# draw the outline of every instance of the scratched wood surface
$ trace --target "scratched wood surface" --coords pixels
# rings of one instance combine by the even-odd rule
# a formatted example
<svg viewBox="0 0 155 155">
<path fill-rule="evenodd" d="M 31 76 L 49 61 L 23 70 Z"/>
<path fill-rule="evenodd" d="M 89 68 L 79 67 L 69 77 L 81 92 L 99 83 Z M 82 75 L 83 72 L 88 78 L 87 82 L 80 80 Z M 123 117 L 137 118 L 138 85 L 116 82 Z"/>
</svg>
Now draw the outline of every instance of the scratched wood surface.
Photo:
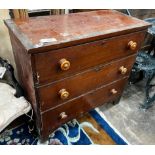
<svg viewBox="0 0 155 155">
<path fill-rule="evenodd" d="M 108 36 L 113 33 L 113 36 L 121 32 L 123 34 L 137 30 L 144 29 L 149 25 L 145 22 L 134 18 L 129 17 L 121 13 L 114 10 L 97 10 L 99 11 L 95 11 L 80 13 L 76 13 L 59 16 L 57 15 L 40 17 L 36 17 L 25 19 L 15 19 L 13 22 L 9 20 L 6 21 L 7 25 L 11 27 L 12 26 L 14 27 L 15 33 L 17 27 L 17 31 L 21 32 L 21 34 L 24 34 L 25 38 L 28 42 L 32 43 L 32 47 L 40 42 L 40 39 L 49 38 L 53 38 L 53 41 L 49 44 L 52 45 L 73 41 L 81 40 L 88 38 L 100 36 L 105 38 L 107 34 Z M 22 39 L 20 36 L 19 40 Z"/>
</svg>

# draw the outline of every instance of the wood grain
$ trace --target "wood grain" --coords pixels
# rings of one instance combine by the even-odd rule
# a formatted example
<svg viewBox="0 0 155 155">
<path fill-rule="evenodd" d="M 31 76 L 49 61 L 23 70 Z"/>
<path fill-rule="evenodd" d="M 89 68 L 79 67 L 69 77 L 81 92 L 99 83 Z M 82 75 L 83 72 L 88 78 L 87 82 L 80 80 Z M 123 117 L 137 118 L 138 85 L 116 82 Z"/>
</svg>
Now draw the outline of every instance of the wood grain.
<svg viewBox="0 0 155 155">
<path fill-rule="evenodd" d="M 132 68 L 132 65 L 135 61 L 135 55 L 132 55 L 132 56 L 112 62 L 109 64 L 100 66 L 96 66 L 96 67 L 74 76 L 71 76 L 67 78 L 53 83 L 46 86 L 39 87 L 37 90 L 40 104 L 41 108 L 40 106 L 41 111 L 44 111 L 52 107 L 54 107 L 64 103 L 89 91 L 96 89 L 96 88 L 109 83 L 112 81 L 114 81 L 129 75 Z M 59 95 L 59 91 L 62 89 L 66 89 L 69 93 L 70 94 L 68 98 L 69 99 L 63 100 L 61 99 Z M 123 75 L 121 73 L 118 69 L 122 66 L 123 66 L 127 69 L 127 73 Z"/>
<path fill-rule="evenodd" d="M 106 38 L 114 36 L 121 35 L 142 30 L 146 29 L 150 24 L 141 20 L 127 16 L 121 13 L 114 10 L 100 10 L 96 11 L 68 14 L 59 16 L 59 15 L 48 16 L 40 17 L 34 17 L 27 19 L 16 19 L 11 22 L 8 20 L 5 21 L 8 26 L 11 27 L 13 26 L 12 24 L 14 23 L 14 30 L 17 26 L 19 28 L 20 34 L 23 34 L 27 36 L 27 40 L 25 40 L 24 46 L 26 42 L 30 42 L 33 44 L 33 48 L 28 49 L 28 52 L 33 53 L 45 51 L 45 46 L 47 50 L 56 48 L 60 48 L 73 45 L 73 44 L 77 44 L 95 40 Z M 38 48 L 35 48 L 35 45 L 39 43 L 41 39 L 45 38 L 54 38 L 57 40 Z M 16 33 L 16 31 L 13 32 Z"/>
<path fill-rule="evenodd" d="M 10 31 L 9 31 L 11 42 L 13 50 L 14 56 L 15 61 L 18 75 L 18 81 L 24 90 L 25 95 L 26 99 L 30 102 L 34 111 L 34 117 L 37 118 L 36 120 L 36 124 L 40 129 L 40 120 L 39 122 L 40 113 L 38 111 L 37 97 L 36 96 L 34 86 L 33 75 L 32 70 L 31 55 L 29 55 L 26 51 L 26 50 L 19 41 L 14 34 Z"/>
<path fill-rule="evenodd" d="M 70 101 L 58 107 L 47 111 L 42 113 L 42 123 L 41 138 L 42 140 L 46 139 L 51 132 L 62 124 L 65 123 L 74 118 L 81 116 L 85 113 L 96 107 L 104 104 L 107 102 L 111 102 L 117 99 L 121 94 L 127 81 L 127 77 L 123 79 L 116 82 L 111 83 L 107 85 L 102 86 L 88 93 Z M 60 115 L 63 111 L 64 112 L 66 113 L 68 117 L 64 119 L 60 119 Z M 112 93 L 111 95 L 111 89 L 113 89 L 114 87 L 117 91 L 117 94 L 113 95 Z"/>
<path fill-rule="evenodd" d="M 76 46 L 72 46 L 67 48 L 63 48 L 58 50 L 55 50 L 34 55 L 35 63 L 34 72 L 39 74 L 40 79 L 39 77 L 39 84 L 44 84 L 64 78 L 82 71 L 94 66 L 102 64 L 107 63 L 110 61 L 125 57 L 130 55 L 136 53 L 139 48 L 140 48 L 142 40 L 143 40 L 145 35 L 145 31 L 141 31 L 143 32 L 139 32 L 117 37 L 111 38 L 106 40 L 102 40 L 85 44 L 83 44 Z M 71 64 L 70 69 L 65 71 L 61 70 L 59 62 L 62 58 L 66 58 L 70 63 Z M 128 44 L 130 40 L 137 42 L 137 48 L 133 51 L 128 48 Z M 38 81 L 35 82 L 38 84 Z"/>
</svg>

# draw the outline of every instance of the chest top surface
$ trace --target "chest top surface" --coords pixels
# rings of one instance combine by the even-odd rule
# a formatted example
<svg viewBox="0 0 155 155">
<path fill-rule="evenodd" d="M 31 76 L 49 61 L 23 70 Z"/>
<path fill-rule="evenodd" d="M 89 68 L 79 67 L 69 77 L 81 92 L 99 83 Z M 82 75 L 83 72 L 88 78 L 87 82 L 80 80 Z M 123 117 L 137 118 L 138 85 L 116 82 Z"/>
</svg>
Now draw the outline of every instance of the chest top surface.
<svg viewBox="0 0 155 155">
<path fill-rule="evenodd" d="M 41 39 L 50 39 L 50 43 L 41 46 L 51 46 L 68 43 L 69 42 L 73 42 L 81 40 L 85 40 L 89 38 L 99 39 L 98 37 L 103 38 L 119 35 L 146 29 L 149 25 L 148 23 L 143 21 L 126 15 L 121 13 L 114 10 L 97 10 L 99 11 L 94 11 L 68 14 L 64 15 L 54 15 L 50 16 L 34 17 L 25 19 L 7 20 L 6 19 L 5 23 L 8 27 L 18 38 L 24 45 L 28 49 L 38 48 L 37 44 L 39 44 Z"/>
</svg>

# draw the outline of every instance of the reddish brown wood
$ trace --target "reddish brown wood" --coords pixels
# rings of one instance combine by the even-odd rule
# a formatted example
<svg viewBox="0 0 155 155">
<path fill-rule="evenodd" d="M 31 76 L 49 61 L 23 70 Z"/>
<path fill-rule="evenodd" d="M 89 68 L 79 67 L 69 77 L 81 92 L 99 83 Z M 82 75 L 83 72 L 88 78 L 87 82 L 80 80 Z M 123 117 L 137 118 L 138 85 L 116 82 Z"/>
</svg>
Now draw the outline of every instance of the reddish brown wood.
<svg viewBox="0 0 155 155">
<path fill-rule="evenodd" d="M 133 55 L 126 58 L 116 61 L 112 62 L 109 64 L 104 65 L 100 66 L 96 66 L 96 67 L 86 71 L 82 73 L 80 73 L 74 76 L 71 76 L 65 79 L 55 82 L 52 84 L 45 86 L 41 87 L 37 89 L 39 98 L 40 100 L 41 110 L 44 111 L 64 103 L 65 102 L 83 94 L 100 86 L 116 80 L 129 75 L 130 72 L 133 64 L 135 60 L 135 55 Z M 59 95 L 59 91 L 64 88 L 68 91 L 70 95 L 69 95 L 68 99 L 64 100 L 61 99 Z M 123 75 L 121 73 L 118 69 L 122 66 L 123 66 L 127 69 L 127 73 Z"/>
<path fill-rule="evenodd" d="M 34 117 L 36 118 L 40 118 L 40 113 L 38 112 L 39 108 L 38 110 L 39 107 L 36 100 L 37 100 L 34 87 L 33 75 L 32 70 L 31 55 L 28 54 L 26 50 L 16 37 L 11 31 L 9 31 L 11 43 L 12 45 L 14 56 L 15 61 L 18 75 L 18 80 L 20 84 L 23 88 L 25 91 L 25 95 L 26 99 L 30 102 L 34 111 Z M 36 119 L 36 124 L 40 129 L 40 123 L 39 119 Z"/>
<path fill-rule="evenodd" d="M 111 102 L 117 99 L 121 94 L 124 88 L 124 86 L 127 80 L 127 77 L 123 79 L 116 82 L 110 83 L 112 84 L 105 85 L 77 98 L 71 101 L 66 103 L 63 105 L 43 113 L 42 116 L 43 125 L 41 131 L 42 139 L 47 138 L 49 133 L 50 133 L 53 131 L 62 124 L 74 118 L 78 117 L 86 112 L 90 111 L 92 109 L 97 106 L 99 106 L 108 102 Z M 67 118 L 65 119 L 60 119 L 60 114 L 63 112 L 65 112 L 67 116 Z M 117 90 L 117 94 L 113 95 L 111 92 L 111 89 L 115 89 Z"/>
<path fill-rule="evenodd" d="M 115 101 L 120 97 L 134 62 L 136 53 L 140 47 L 149 24 L 143 21 L 129 17 L 113 10 L 101 10 L 96 11 L 58 16 L 40 17 L 32 18 L 25 20 L 6 20 L 5 23 L 9 29 L 11 41 L 13 49 L 20 83 L 24 89 L 27 98 L 31 103 L 36 116 L 35 118 L 39 134 L 43 140 L 46 140 L 48 136 L 51 132 L 62 124 L 86 112 L 95 107 L 110 101 Z M 70 92 L 70 96 L 68 100 L 64 101 L 60 101 L 57 96 L 58 90 L 64 88 Z M 71 64 L 70 69 L 65 71 L 60 70 L 59 59 L 66 58 Z M 58 39 L 54 42 L 37 48 L 34 45 L 44 38 L 52 38 L 50 37 Z M 128 42 L 132 40 L 138 44 L 136 49 L 132 51 L 127 48 Z M 128 71 L 126 75 L 120 75 L 118 69 L 122 66 L 127 67 Z M 59 120 L 58 117 L 61 112 L 66 112 L 68 116 L 65 120 Z M 113 95 L 110 93 L 112 88 Z M 65 118 L 66 114 L 61 116 Z"/>
<path fill-rule="evenodd" d="M 110 37 L 115 36 L 146 29 L 150 24 L 138 19 L 130 17 L 114 10 L 97 10 L 99 11 L 94 11 L 81 13 L 77 13 L 64 15 L 58 15 L 39 17 L 34 17 L 26 19 L 17 19 L 13 21 L 7 20 L 6 23 L 10 29 L 13 29 L 15 34 L 27 49 L 29 53 L 34 53 L 44 51 L 47 47 L 47 50 L 69 46 L 76 44 L 87 42 Z M 34 46 L 39 43 L 40 39 L 44 39 L 45 38 L 54 38 L 57 40 L 53 42 L 40 48 L 35 48 Z"/>
<path fill-rule="evenodd" d="M 113 60 L 136 53 L 137 49 L 139 49 L 141 45 L 141 43 L 144 38 L 145 33 L 142 31 L 143 32 L 139 32 L 122 36 L 111 38 L 113 39 L 102 40 L 85 44 L 82 44 L 78 46 L 74 46 L 57 50 L 54 50 L 50 52 L 41 53 L 39 54 L 35 54 L 35 73 L 38 73 L 39 77 L 39 84 L 45 84 L 68 76 L 74 74 L 78 72 L 100 64 L 106 63 Z M 62 58 L 66 58 L 70 63 L 71 64 L 70 69 L 65 71 L 61 70 L 59 62 Z M 133 51 L 129 49 L 127 45 L 131 40 L 137 42 L 137 48 Z"/>
</svg>

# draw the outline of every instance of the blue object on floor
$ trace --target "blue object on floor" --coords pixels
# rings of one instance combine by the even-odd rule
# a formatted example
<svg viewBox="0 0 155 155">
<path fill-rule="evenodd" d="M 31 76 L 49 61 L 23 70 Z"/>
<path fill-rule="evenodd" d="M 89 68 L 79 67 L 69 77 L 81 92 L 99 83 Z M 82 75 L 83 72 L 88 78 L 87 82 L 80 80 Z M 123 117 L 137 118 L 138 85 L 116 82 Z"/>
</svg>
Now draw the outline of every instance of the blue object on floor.
<svg viewBox="0 0 155 155">
<path fill-rule="evenodd" d="M 127 143 L 115 132 L 113 128 L 111 128 L 111 127 L 103 118 L 103 116 L 102 118 L 96 110 L 94 110 L 90 112 L 91 115 L 96 121 L 107 133 L 115 142 L 116 144 L 121 145 L 127 145 Z"/>
<path fill-rule="evenodd" d="M 33 137 L 33 135 L 29 133 L 28 126 L 25 124 L 22 125 L 14 129 L 10 130 L 6 130 L 1 134 L 0 135 L 0 145 L 37 145 L 41 144 L 52 145 L 89 145 L 93 144 L 93 143 L 89 137 L 85 132 L 80 126 L 80 125 L 76 119 L 73 120 L 63 125 L 56 130 L 50 135 L 48 140 L 44 143 L 40 143 L 40 142 L 38 139 L 38 138 Z"/>
<path fill-rule="evenodd" d="M 83 125 L 86 126 L 90 127 L 91 125 L 91 123 L 87 122 L 83 122 L 82 125 L 78 123 L 79 122 L 75 119 L 73 119 L 73 120 L 63 125 L 57 129 L 50 135 L 48 140 L 44 143 L 40 143 L 39 139 L 34 137 L 33 136 L 29 131 L 28 126 L 25 124 L 22 125 L 11 130 L 6 130 L 2 133 L 0 135 L 0 145 L 40 145 L 38 144 L 45 145 L 90 145 L 94 144 L 90 137 L 87 134 L 83 129 L 82 127 Z M 94 110 L 90 112 L 91 115 L 96 121 L 107 133 L 115 142 L 116 144 L 123 145 L 127 144 L 110 126 L 100 115 L 96 110 Z"/>
</svg>

